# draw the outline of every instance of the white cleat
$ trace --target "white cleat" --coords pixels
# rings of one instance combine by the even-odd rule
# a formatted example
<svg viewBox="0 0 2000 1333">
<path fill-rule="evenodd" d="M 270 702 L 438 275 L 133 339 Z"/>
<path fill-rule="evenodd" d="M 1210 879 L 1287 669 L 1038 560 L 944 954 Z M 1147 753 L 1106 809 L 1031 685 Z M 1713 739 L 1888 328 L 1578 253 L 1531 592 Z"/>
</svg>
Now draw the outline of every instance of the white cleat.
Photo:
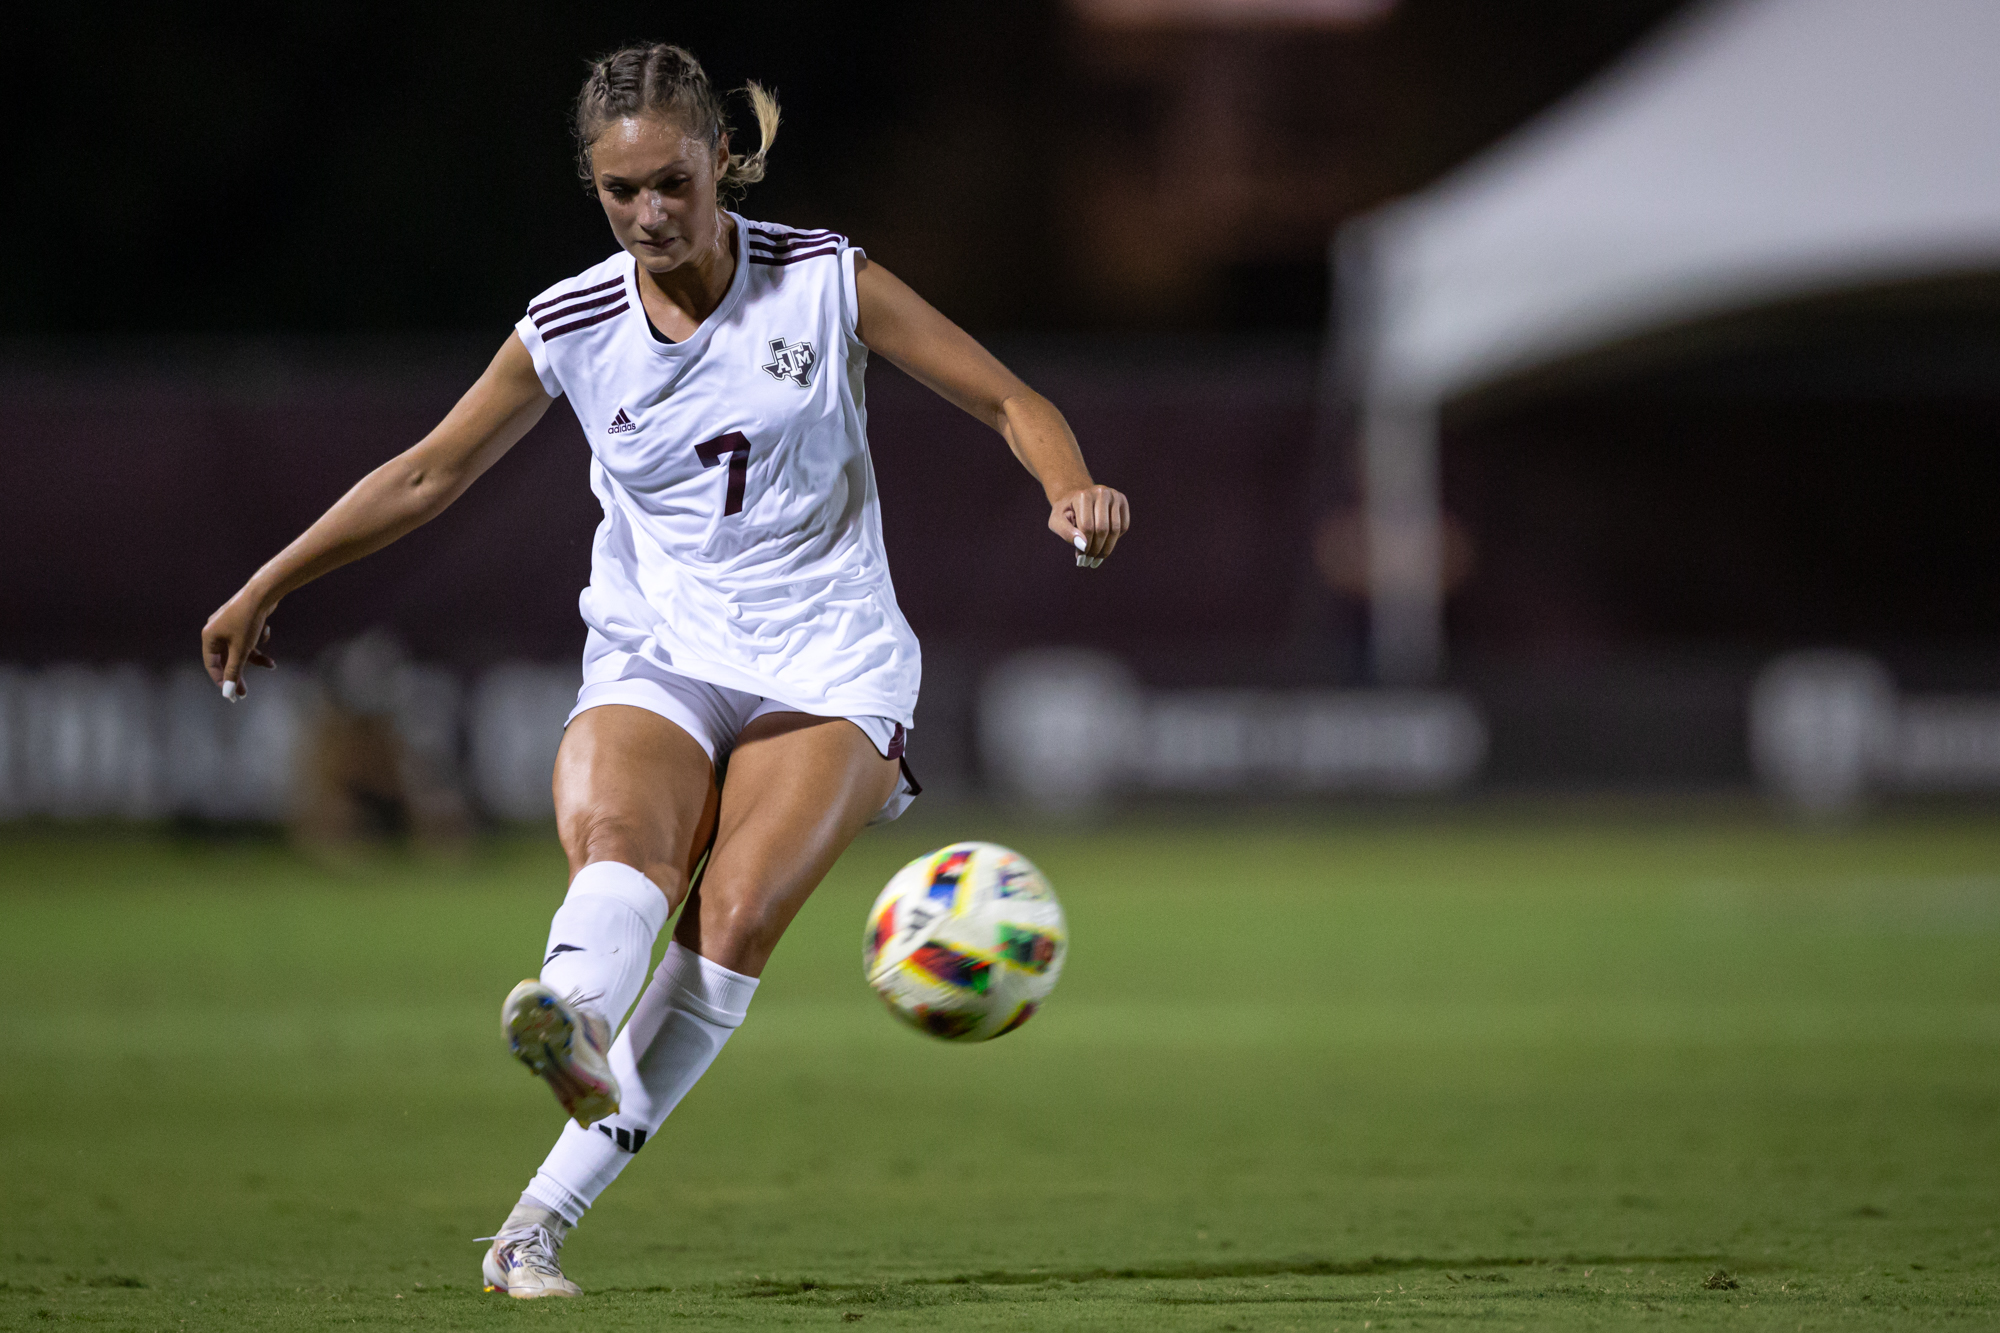
<svg viewBox="0 0 2000 1333">
<path fill-rule="evenodd" d="M 507 1228 L 494 1238 L 482 1264 L 484 1290 L 518 1299 L 582 1296 L 581 1288 L 563 1275 L 557 1259 L 563 1239 L 544 1225 L 526 1225 Z"/>
<path fill-rule="evenodd" d="M 566 1111 L 582 1128 L 615 1113 L 620 1106 L 620 1088 L 607 1060 L 611 1034 L 608 1022 L 590 1011 L 577 1008 L 539 980 L 528 979 L 516 986 L 503 1004 L 503 1032 L 515 1057 L 547 1082 Z"/>
</svg>

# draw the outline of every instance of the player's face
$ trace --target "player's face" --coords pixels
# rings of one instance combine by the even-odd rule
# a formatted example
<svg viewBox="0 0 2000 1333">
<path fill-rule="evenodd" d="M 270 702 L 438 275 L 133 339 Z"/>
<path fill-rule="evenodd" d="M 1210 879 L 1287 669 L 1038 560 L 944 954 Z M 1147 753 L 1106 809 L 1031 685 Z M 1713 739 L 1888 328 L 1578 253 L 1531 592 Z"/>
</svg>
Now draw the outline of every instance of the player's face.
<svg viewBox="0 0 2000 1333">
<path fill-rule="evenodd" d="M 592 170 L 598 196 L 620 245 L 651 273 L 664 273 L 715 251 L 721 239 L 721 220 L 717 202 L 717 181 L 728 160 L 727 137 L 714 149 L 675 120 L 653 116 L 623 118 L 607 127 L 591 146 Z"/>
</svg>

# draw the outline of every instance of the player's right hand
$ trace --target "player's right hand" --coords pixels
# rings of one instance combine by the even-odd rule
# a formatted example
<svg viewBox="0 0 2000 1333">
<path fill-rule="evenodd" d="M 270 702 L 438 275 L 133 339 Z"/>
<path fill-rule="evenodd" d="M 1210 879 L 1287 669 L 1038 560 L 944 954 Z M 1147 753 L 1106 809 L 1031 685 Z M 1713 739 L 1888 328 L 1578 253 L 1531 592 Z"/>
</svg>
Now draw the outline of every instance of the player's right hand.
<svg viewBox="0 0 2000 1333">
<path fill-rule="evenodd" d="M 248 694 L 242 680 L 242 669 L 247 662 L 269 669 L 277 665 L 267 648 L 272 633 L 267 618 L 271 609 L 245 587 L 211 615 L 202 632 L 202 647 L 204 664 L 213 681 L 221 687 L 224 697 L 233 701 Z"/>
</svg>

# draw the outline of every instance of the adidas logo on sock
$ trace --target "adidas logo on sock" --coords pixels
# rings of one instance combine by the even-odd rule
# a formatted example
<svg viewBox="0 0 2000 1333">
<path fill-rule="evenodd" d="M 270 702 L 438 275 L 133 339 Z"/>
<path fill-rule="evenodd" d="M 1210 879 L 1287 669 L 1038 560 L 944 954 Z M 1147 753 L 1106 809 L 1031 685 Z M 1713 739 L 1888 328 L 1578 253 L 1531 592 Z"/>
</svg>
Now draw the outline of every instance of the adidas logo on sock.
<svg viewBox="0 0 2000 1333">
<path fill-rule="evenodd" d="M 629 433 L 636 430 L 636 424 L 621 406 L 607 430 L 609 434 Z"/>
<path fill-rule="evenodd" d="M 641 1129 L 612 1128 L 600 1123 L 595 1128 L 614 1142 L 619 1149 L 634 1154 L 642 1148 L 647 1139 L 647 1132 Z"/>
</svg>

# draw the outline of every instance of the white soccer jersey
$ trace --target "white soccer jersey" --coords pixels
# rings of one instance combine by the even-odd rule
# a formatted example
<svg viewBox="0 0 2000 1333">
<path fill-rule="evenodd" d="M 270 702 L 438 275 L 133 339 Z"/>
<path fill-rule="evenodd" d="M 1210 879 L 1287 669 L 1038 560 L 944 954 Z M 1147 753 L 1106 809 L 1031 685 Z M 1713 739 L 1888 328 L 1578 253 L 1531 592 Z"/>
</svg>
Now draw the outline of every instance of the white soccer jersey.
<svg viewBox="0 0 2000 1333">
<path fill-rule="evenodd" d="M 579 599 L 583 618 L 606 645 L 675 672 L 823 715 L 877 714 L 910 725 L 920 683 L 920 649 L 894 598 L 866 438 L 862 383 L 867 351 L 856 336 L 855 250 L 839 235 L 748 221 L 732 213 L 739 261 L 724 300 L 685 343 L 664 343 L 651 332 L 639 296 L 637 263 L 624 251 L 539 295 L 516 328 L 548 393 L 568 396 L 592 449 L 591 484 L 605 511 L 594 541 L 591 583 Z"/>
</svg>

